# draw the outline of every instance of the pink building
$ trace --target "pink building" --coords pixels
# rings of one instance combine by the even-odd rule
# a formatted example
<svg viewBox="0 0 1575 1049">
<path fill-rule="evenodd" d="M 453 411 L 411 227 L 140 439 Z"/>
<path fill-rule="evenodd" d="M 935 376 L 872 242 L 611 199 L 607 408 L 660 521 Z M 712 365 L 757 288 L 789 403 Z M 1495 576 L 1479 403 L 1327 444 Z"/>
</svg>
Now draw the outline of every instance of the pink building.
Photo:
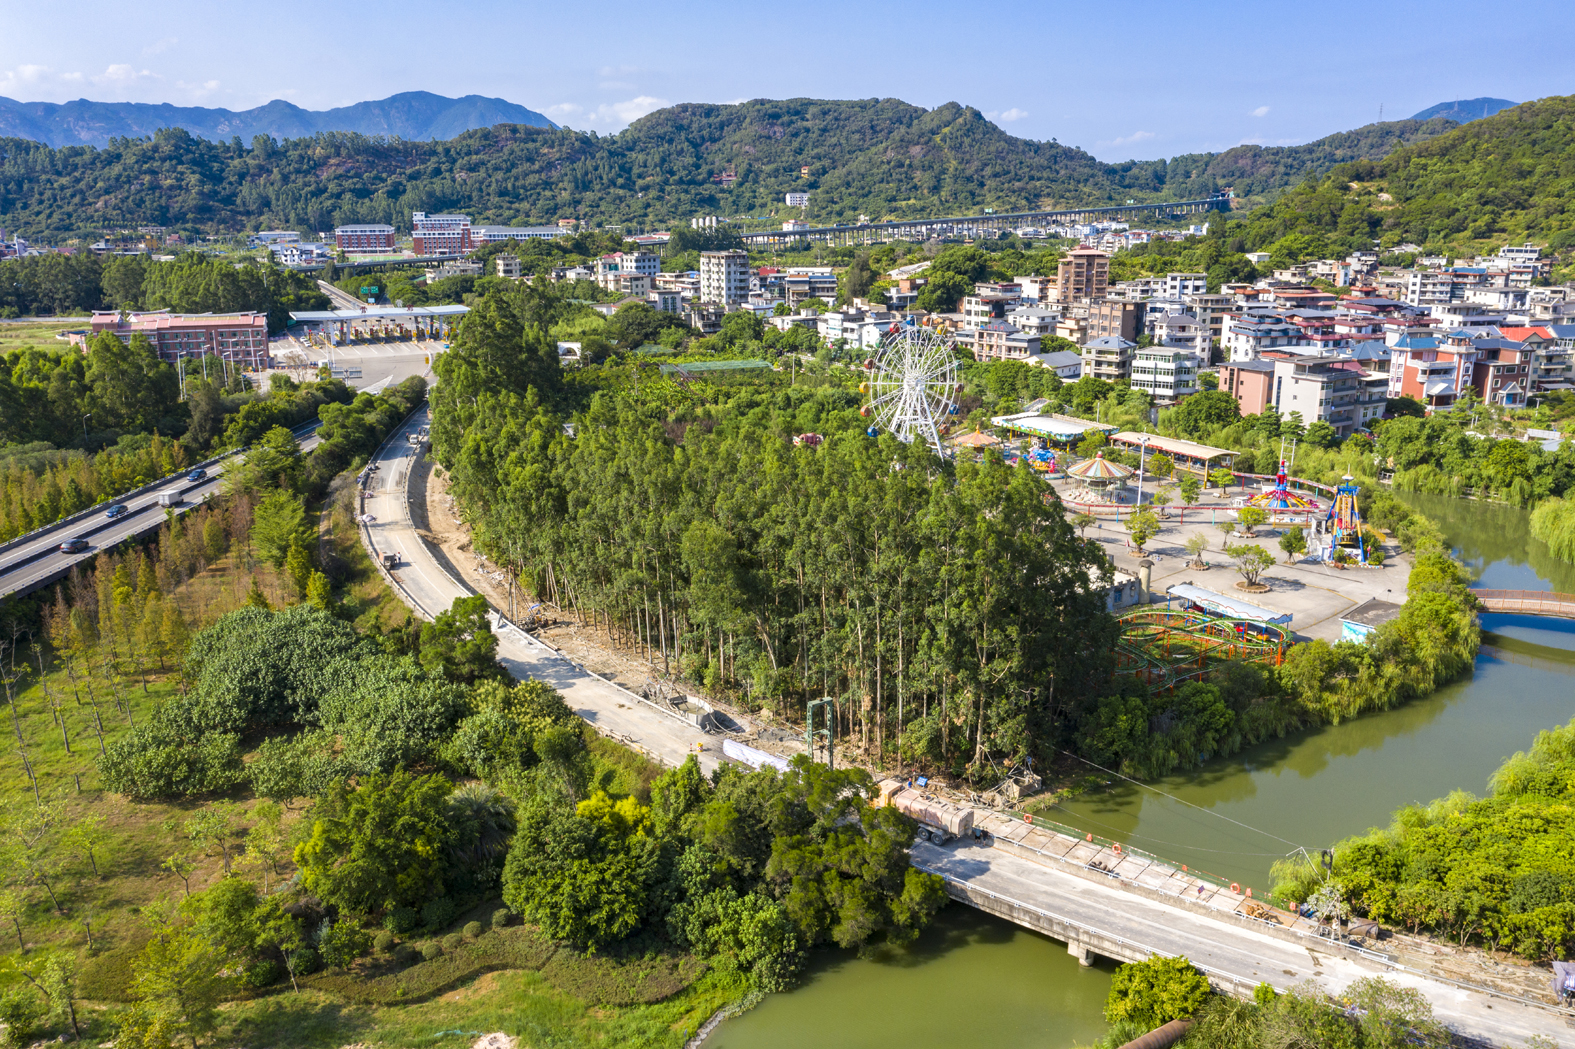
<svg viewBox="0 0 1575 1049">
<path fill-rule="evenodd" d="M 183 357 L 216 356 L 254 369 L 268 366 L 268 340 L 267 315 L 262 313 L 178 315 L 163 311 L 128 313 L 124 317 L 117 311 L 94 312 L 89 332 L 72 334 L 71 339 L 74 345 L 84 346 L 89 336 L 108 332 L 127 342 L 137 333 L 144 334 L 154 346 L 160 358 L 173 363 Z"/>
</svg>

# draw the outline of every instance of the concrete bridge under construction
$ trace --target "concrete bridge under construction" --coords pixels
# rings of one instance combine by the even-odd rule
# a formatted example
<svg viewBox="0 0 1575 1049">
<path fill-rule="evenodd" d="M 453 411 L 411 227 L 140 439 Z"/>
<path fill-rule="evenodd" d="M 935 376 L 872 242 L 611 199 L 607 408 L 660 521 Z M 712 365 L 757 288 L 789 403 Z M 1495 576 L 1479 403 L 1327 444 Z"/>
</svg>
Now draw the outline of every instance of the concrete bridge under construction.
<svg viewBox="0 0 1575 1049">
<path fill-rule="evenodd" d="M 897 240 L 926 240 L 932 237 L 957 236 L 974 237 L 985 231 L 1011 231 L 1025 226 L 1118 220 L 1146 217 L 1174 218 L 1216 210 L 1228 210 L 1230 198 L 1223 193 L 1201 200 L 1075 208 L 884 222 L 813 227 L 797 230 L 772 230 L 742 234 L 742 240 L 748 246 L 763 247 L 783 246 L 802 241 L 819 241 L 838 246 Z"/>
</svg>

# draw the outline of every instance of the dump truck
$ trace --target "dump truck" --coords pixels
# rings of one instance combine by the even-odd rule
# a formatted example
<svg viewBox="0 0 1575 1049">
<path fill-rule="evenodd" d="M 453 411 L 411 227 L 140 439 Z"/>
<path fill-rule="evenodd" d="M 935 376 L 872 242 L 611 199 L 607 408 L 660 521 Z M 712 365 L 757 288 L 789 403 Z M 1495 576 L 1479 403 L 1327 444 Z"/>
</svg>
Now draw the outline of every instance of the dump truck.
<svg viewBox="0 0 1575 1049">
<path fill-rule="evenodd" d="M 958 837 L 973 836 L 974 809 L 967 807 L 951 804 L 895 779 L 886 779 L 879 784 L 880 795 L 877 804 L 893 806 L 919 823 L 918 839 L 940 845 Z"/>
</svg>

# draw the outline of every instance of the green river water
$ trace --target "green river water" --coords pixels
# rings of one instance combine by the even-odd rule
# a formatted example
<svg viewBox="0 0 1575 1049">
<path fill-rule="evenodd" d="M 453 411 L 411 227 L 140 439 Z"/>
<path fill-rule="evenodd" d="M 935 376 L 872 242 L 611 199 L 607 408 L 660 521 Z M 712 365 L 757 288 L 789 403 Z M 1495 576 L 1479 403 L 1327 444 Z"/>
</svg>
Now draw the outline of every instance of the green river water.
<svg viewBox="0 0 1575 1049">
<path fill-rule="evenodd" d="M 1471 677 L 1407 707 L 1266 744 L 1183 775 L 1140 786 L 1118 781 L 1046 812 L 1051 818 L 1266 891 L 1270 887 L 1269 866 L 1299 845 L 1314 850 L 1388 821 L 1394 809 L 1462 789 L 1482 793 L 1491 772 L 1511 753 L 1527 747 L 1537 731 L 1575 718 L 1575 621 L 1492 615 L 1483 618 L 1484 646 Z M 705 1049 L 873 1049 L 890 1046 L 905 1049 L 1056 1049 L 1089 1043 L 1102 1033 L 1101 1010 L 1112 966 L 1083 969 L 1055 942 L 953 903 L 913 950 L 880 952 L 865 958 L 822 951 L 801 987 L 772 998 L 716 1030 Z M 1405 498 L 1440 525 L 1482 588 L 1575 591 L 1575 566 L 1556 561 L 1529 533 L 1525 511 L 1413 494 Z"/>
</svg>

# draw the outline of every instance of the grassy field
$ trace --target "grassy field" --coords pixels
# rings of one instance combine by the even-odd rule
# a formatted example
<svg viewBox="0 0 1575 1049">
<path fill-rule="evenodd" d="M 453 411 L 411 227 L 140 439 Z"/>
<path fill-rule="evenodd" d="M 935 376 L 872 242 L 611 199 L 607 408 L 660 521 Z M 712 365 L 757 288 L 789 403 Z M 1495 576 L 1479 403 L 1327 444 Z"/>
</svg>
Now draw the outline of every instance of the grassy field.
<svg viewBox="0 0 1575 1049">
<path fill-rule="evenodd" d="M 179 671 L 151 669 L 145 683 L 136 674 L 69 679 L 63 667 L 45 662 L 45 674 L 24 676 L 9 707 L 15 743 L 0 756 L 0 826 L 19 826 L 43 807 L 59 811 L 31 858 L 34 877 L 16 863 L 0 873 L 22 902 L 14 923 L 0 916 L 0 958 L 63 951 L 77 958 L 81 1016 L 93 1043 L 113 1038 L 116 1016 L 131 1000 L 132 963 L 151 934 L 148 917 L 224 878 L 225 856 L 219 849 L 195 849 L 184 825 L 195 813 L 217 803 L 234 805 L 230 866 L 247 877 L 276 884 L 293 872 L 287 841 L 305 830 L 306 801 L 286 807 L 282 828 L 287 842 L 276 865 L 246 851 L 259 800 L 242 788 L 226 798 L 182 803 L 133 802 L 103 790 L 97 767 L 100 720 L 105 743 L 121 738 L 179 689 Z M 531 1046 L 678 1046 L 717 1009 L 741 999 L 748 989 L 734 973 L 708 970 L 690 955 L 659 951 L 589 956 L 551 942 L 530 927 L 515 925 L 453 940 L 470 920 L 486 925 L 501 900 L 484 900 L 430 937 L 415 935 L 389 953 L 362 958 L 352 969 L 305 976 L 297 993 L 286 981 L 263 992 L 242 992 L 223 1005 L 215 1045 L 335 1048 L 364 1040 L 383 1046 L 460 1046 L 484 1032 L 504 1030 Z M 319 556 L 337 559 L 346 611 L 366 631 L 403 623 L 406 612 L 374 569 L 355 537 L 344 488 L 337 485 L 323 512 Z M 292 585 L 270 567 L 232 551 L 183 585 L 172 595 L 195 630 L 244 603 L 253 580 L 276 607 L 293 600 Z M 587 729 L 599 787 L 646 796 L 659 768 Z M 101 841 L 88 854 L 73 834 L 102 820 Z M 0 995 L 18 979 L 0 969 Z M 167 862 L 184 855 L 186 867 Z"/>
<path fill-rule="evenodd" d="M 64 340 L 58 340 L 54 337 L 61 331 L 81 329 L 85 326 L 84 322 L 64 322 L 57 320 L 25 320 L 17 322 L 0 322 L 0 353 L 28 345 L 44 348 L 62 348 L 69 344 Z"/>
</svg>

